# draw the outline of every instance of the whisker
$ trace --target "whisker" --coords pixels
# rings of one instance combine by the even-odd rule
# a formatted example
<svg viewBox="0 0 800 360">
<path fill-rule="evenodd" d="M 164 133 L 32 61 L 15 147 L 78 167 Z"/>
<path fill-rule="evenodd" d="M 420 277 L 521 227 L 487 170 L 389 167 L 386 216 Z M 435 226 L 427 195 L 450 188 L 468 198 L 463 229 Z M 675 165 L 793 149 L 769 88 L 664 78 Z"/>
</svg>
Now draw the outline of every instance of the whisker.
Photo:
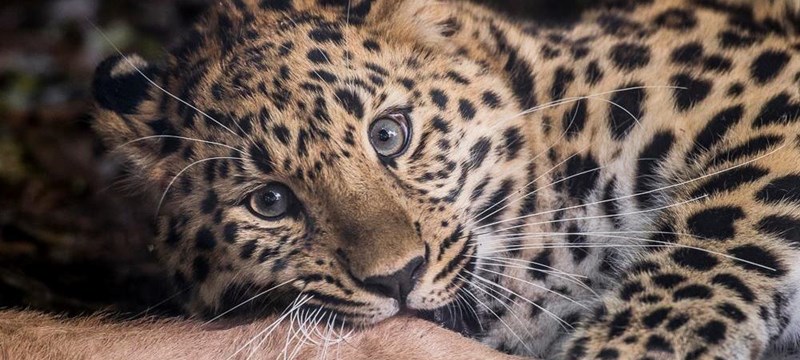
<svg viewBox="0 0 800 360">
<path fill-rule="evenodd" d="M 305 320 L 300 323 L 299 326 L 300 336 L 297 344 L 289 355 L 289 359 L 294 359 L 302 348 L 304 346 L 310 344 L 316 347 L 320 346 L 319 342 L 313 339 L 312 335 L 316 330 L 321 320 L 322 308 L 320 307 L 314 311 L 310 311 L 306 316 Z"/>
<path fill-rule="evenodd" d="M 310 313 L 311 319 L 303 327 L 303 331 L 304 339 L 313 344 L 319 346 L 318 342 L 313 339 L 312 334 L 317 331 L 317 327 L 322 319 L 323 308 L 321 307 L 316 310 Z"/>
<path fill-rule="evenodd" d="M 519 262 L 527 264 L 533 264 L 536 266 L 540 266 L 549 270 L 541 270 L 550 273 L 560 274 L 574 279 L 580 277 L 584 278 L 588 278 L 587 276 L 576 274 L 569 273 L 553 267 L 547 265 L 532 261 L 528 261 L 523 259 L 517 258 L 495 257 L 488 257 L 480 255 L 467 255 L 468 257 L 485 260 L 498 261 Z"/>
<path fill-rule="evenodd" d="M 562 319 L 555 314 L 541 306 L 508 288 L 497 283 L 493 282 L 478 275 L 468 270 L 464 271 L 477 279 L 482 281 L 497 288 L 507 292 L 516 296 L 535 307 L 543 312 L 547 314 L 559 322 L 562 326 L 566 326 L 573 330 L 573 326 Z"/>
<path fill-rule="evenodd" d="M 590 146 L 588 145 L 582 149 L 561 162 L 555 165 L 548 170 L 513 193 L 509 195 L 497 203 L 485 209 L 480 213 L 473 217 L 473 219 L 478 217 L 489 211 L 501 203 L 507 200 L 513 196 L 526 189 L 547 174 L 554 170 L 567 161 Z M 572 117 L 570 122 L 568 125 L 555 141 L 552 142 L 552 145 L 538 153 L 528 161 L 523 164 L 526 167 L 535 162 L 540 157 L 548 152 L 556 146 L 568 133 L 574 121 L 577 111 Z M 479 222 L 485 218 L 490 216 L 501 210 L 500 209 L 485 217 L 475 222 Z M 513 203 L 532 194 L 528 194 L 519 199 L 515 200 Z M 494 126 L 490 128 L 494 131 Z"/>
<path fill-rule="evenodd" d="M 202 326 L 205 326 L 218 319 L 221 318 L 240 307 L 278 288 L 285 285 L 290 283 L 296 280 L 296 278 L 281 283 L 261 292 L 242 302 L 226 311 L 203 323 Z"/>
<path fill-rule="evenodd" d="M 159 213 L 168 192 L 171 188 L 175 181 L 186 171 L 190 168 L 198 164 L 209 161 L 216 160 L 244 160 L 243 158 L 237 157 L 213 157 L 211 158 L 207 158 L 196 161 L 188 165 L 175 175 L 169 183 L 162 195 L 158 203 L 156 211 L 156 217 L 158 213 Z"/>
<path fill-rule="evenodd" d="M 225 359 L 229 360 L 233 358 L 246 348 L 257 339 L 263 335 L 266 338 L 276 329 L 281 322 L 291 315 L 314 297 L 312 296 L 300 294 L 295 299 L 290 307 L 285 310 L 283 314 L 271 324 L 252 338 L 252 339 L 247 342 L 235 352 Z M 302 296 L 303 300 L 299 300 Z"/>
<path fill-rule="evenodd" d="M 457 316 L 457 318 L 455 319 L 465 319 L 465 317 L 464 313 L 465 309 L 463 307 L 462 301 L 458 293 L 455 293 L 454 302 L 453 302 Z M 456 325 L 456 320 L 453 320 L 453 324 Z"/>
<path fill-rule="evenodd" d="M 291 340 L 287 335 L 287 340 L 283 353 L 283 358 L 289 360 L 294 358 L 301 347 L 308 344 L 307 339 L 308 339 L 307 332 L 307 326 L 314 321 L 315 315 L 322 308 L 318 308 L 315 310 L 304 309 L 291 318 L 290 322 L 291 326 Z M 289 347 L 295 339 L 296 343 L 290 352 Z M 295 331 L 295 323 L 297 323 L 297 327 Z"/>
<path fill-rule="evenodd" d="M 577 249 L 592 248 L 655 248 L 666 247 L 663 245 L 650 245 L 628 244 L 619 244 L 597 243 L 588 243 L 579 245 L 571 244 L 558 243 L 556 244 L 543 244 L 520 247 L 510 247 L 509 249 L 517 250 L 536 249 L 569 249 L 573 248 Z M 504 249 L 500 252 L 509 251 Z"/>
<path fill-rule="evenodd" d="M 450 302 L 446 304 L 445 307 L 447 310 L 449 314 L 451 320 L 455 318 L 455 317 L 452 306 L 452 302 Z"/>
<path fill-rule="evenodd" d="M 552 142 L 552 145 L 547 148 L 536 155 L 523 164 L 520 168 L 528 166 L 534 162 L 542 155 L 548 152 L 565 137 L 569 133 L 569 129 L 571 128 L 578 113 L 577 110 L 572 116 L 569 123 L 564 130 L 556 140 Z M 519 137 L 510 142 L 503 147 L 508 148 L 514 144 L 523 137 Z M 502 123 L 499 123 L 490 127 L 490 131 L 496 129 L 494 128 Z M 530 183 L 525 186 L 525 188 L 530 185 Z M 488 211 L 489 209 L 484 210 Z"/>
<path fill-rule="evenodd" d="M 701 200 L 708 197 L 708 193 L 703 195 L 681 202 L 653 208 L 634 211 L 625 213 L 600 215 L 550 220 L 546 221 L 536 222 L 512 226 L 495 230 L 489 233 L 494 233 L 511 230 L 532 225 L 536 225 L 558 223 L 572 221 L 596 219 L 611 218 L 648 213 L 681 206 L 692 202 Z M 533 214 L 531 215 L 526 215 L 510 219 L 504 220 L 478 227 L 475 230 L 497 225 L 502 223 L 529 218 L 534 216 Z"/>
<path fill-rule="evenodd" d="M 601 98 L 595 98 L 595 100 L 597 100 L 605 102 L 611 104 L 611 105 L 620 109 L 632 118 L 637 125 L 641 125 L 641 123 L 639 119 L 632 113 L 626 108 L 613 101 L 607 99 Z"/>
<path fill-rule="evenodd" d="M 601 166 L 588 170 L 583 171 L 560 179 L 556 181 L 552 182 L 545 186 L 536 189 L 508 203 L 502 207 L 474 222 L 475 223 L 479 223 L 484 220 L 518 202 L 530 196 L 535 195 L 539 191 L 569 180 L 592 172 L 599 171 L 607 167 L 607 166 Z M 502 203 L 515 194 L 512 194 L 495 204 L 496 205 Z M 543 176 L 562 164 L 563 162 L 542 175 Z M 565 160 L 566 161 L 575 156 L 580 152 L 577 152 Z M 519 191 L 526 188 L 531 184 L 528 184 Z M 538 180 L 538 178 L 532 182 L 533 183 Z"/>
<path fill-rule="evenodd" d="M 464 294 L 460 292 L 456 293 L 457 298 L 461 300 L 465 305 L 466 308 L 472 312 L 475 317 L 475 318 L 478 323 L 480 332 L 484 332 L 486 330 L 485 329 L 480 320 L 480 317 L 475 308 L 464 296 Z M 464 291 L 469 291 L 465 289 L 464 289 Z"/>
<path fill-rule="evenodd" d="M 529 232 L 525 233 L 502 234 L 491 236 L 482 242 L 484 244 L 488 244 L 489 248 L 493 248 L 492 243 L 508 241 L 509 240 L 513 240 L 564 235 L 580 235 L 579 233 L 561 232 Z M 701 237 L 693 234 L 677 232 L 640 230 L 622 230 L 618 231 L 598 231 L 586 232 L 586 234 L 596 235 L 597 234 L 653 234 L 666 235 L 689 236 L 703 240 L 707 240 L 707 238 Z M 568 245 L 573 245 L 573 243 L 564 243 Z"/>
<path fill-rule="evenodd" d="M 595 98 L 606 95 L 622 92 L 646 89 L 676 89 L 685 90 L 688 88 L 684 87 L 665 85 L 656 85 L 652 86 L 637 86 L 603 92 L 597 93 L 590 95 L 564 98 L 549 102 L 544 104 L 538 105 L 523 111 L 501 122 L 509 121 L 521 116 L 527 115 L 537 111 L 566 104 L 573 103 L 582 100 L 586 100 Z"/>
<path fill-rule="evenodd" d="M 612 238 L 625 239 L 650 243 L 659 245 L 640 245 L 618 244 L 590 243 L 589 247 L 660 247 L 669 246 L 685 248 L 696 250 L 723 257 L 737 261 L 760 267 L 767 270 L 776 271 L 776 269 L 751 261 L 743 259 L 727 254 L 695 246 L 688 245 L 644 238 L 607 234 L 587 232 L 579 232 L 575 233 L 541 233 L 545 236 L 551 236 L 555 234 L 561 235 L 566 234 L 583 235 L 600 237 L 605 238 Z M 525 248 L 519 248 L 515 246 L 511 246 L 497 252 L 505 252 L 511 249 L 518 250 L 522 250 Z M 565 246 L 559 246 L 559 248 L 568 248 L 572 246 L 579 248 L 588 246 L 570 244 L 565 244 Z"/>
<path fill-rule="evenodd" d="M 346 333 L 344 331 L 344 326 L 346 319 L 340 322 L 340 326 L 341 326 L 340 330 L 336 330 L 335 326 L 336 324 L 336 319 L 339 315 L 335 312 L 333 312 L 333 316 L 331 322 L 333 327 L 332 331 L 334 336 L 336 340 L 331 342 L 338 343 L 342 341 L 346 341 L 355 331 L 354 329 L 350 329 L 350 331 Z"/>
<path fill-rule="evenodd" d="M 551 293 L 571 302 L 583 308 L 588 311 L 589 309 L 588 307 L 565 295 L 543 286 L 533 283 L 529 281 L 496 271 L 488 269 L 482 269 L 482 271 L 488 272 L 514 280 L 518 281 L 531 286 L 544 290 L 549 293 Z"/>
<path fill-rule="evenodd" d="M 205 144 L 221 146 L 230 149 L 239 153 L 246 156 L 245 152 L 237 148 L 222 143 L 211 141 L 192 138 L 182 136 L 172 135 L 152 135 L 142 137 L 129 141 L 118 146 L 112 151 L 116 151 L 122 148 L 131 144 L 150 139 L 171 138 L 184 140 L 196 142 Z"/>
<path fill-rule="evenodd" d="M 126 62 L 130 66 L 149 83 L 162 92 L 167 95 L 194 110 L 237 137 L 242 137 L 231 129 L 201 110 L 191 104 L 168 91 L 154 81 L 143 72 L 125 55 L 121 51 L 99 27 L 95 23 L 88 19 L 86 20 L 105 40 Z M 244 130 L 238 125 L 240 124 L 234 122 L 242 133 L 245 134 Z"/>
<path fill-rule="evenodd" d="M 322 347 L 322 352 L 321 359 L 323 360 L 327 359 L 327 354 L 329 345 L 329 341 L 334 328 L 331 327 L 331 318 L 330 313 L 326 312 L 324 316 L 328 318 L 325 323 L 325 329 L 324 333 L 320 335 L 324 341 Z"/>
<path fill-rule="evenodd" d="M 492 262 L 486 265 L 499 266 L 519 269 L 543 273 L 573 283 L 597 296 L 600 296 L 593 289 L 581 281 L 569 276 L 572 274 L 562 275 L 558 272 L 539 269 L 535 267 L 517 264 L 513 263 L 513 260 L 525 261 L 520 259 L 504 258 L 499 258 L 479 257 L 479 259 Z M 538 263 L 535 263 L 534 266 L 542 266 Z"/>
<path fill-rule="evenodd" d="M 337 356 L 337 360 L 338 360 L 341 354 L 341 346 L 342 342 L 347 342 L 347 338 L 350 335 L 346 335 L 348 336 L 342 337 L 342 341 L 337 342 L 337 350 L 336 348 Z M 346 317 L 347 316 L 343 317 L 343 321 L 341 322 L 339 332 L 340 334 L 344 332 L 344 325 L 346 322 Z M 352 334 L 352 329 L 351 332 Z"/>
<path fill-rule="evenodd" d="M 556 209 L 539 212 L 527 215 L 530 217 L 543 215 L 563 211 L 570 210 L 622 200 L 641 196 L 686 185 L 695 182 L 724 173 L 760 160 L 769 156 L 779 151 L 784 147 L 788 145 L 785 143 L 771 151 L 762 155 L 739 164 L 703 175 L 687 180 L 657 188 L 632 194 L 620 196 L 615 198 L 601 200 L 593 202 Z"/>
<path fill-rule="evenodd" d="M 289 350 L 289 346 L 296 337 L 298 332 L 295 329 L 295 321 L 297 318 L 297 314 L 293 314 L 290 318 L 289 323 L 289 331 L 287 331 L 286 338 L 283 349 L 279 355 L 285 360 L 287 359 Z M 299 312 L 304 312 L 304 309 Z"/>
<path fill-rule="evenodd" d="M 190 285 L 178 291 L 172 295 L 160 301 L 153 305 L 149 306 L 132 317 L 133 319 L 138 318 L 149 313 L 153 309 L 158 307 L 166 303 L 184 293 L 193 287 L 195 285 Z"/>
<path fill-rule="evenodd" d="M 593 95 L 561 99 L 537 106 L 524 111 L 523 112 L 493 126 L 489 129 L 494 130 L 494 127 L 521 116 L 546 108 L 586 99 L 592 99 L 604 95 L 633 90 L 653 88 L 681 89 L 685 90 L 688 88 L 673 86 L 639 86 L 598 93 Z M 542 155 L 550 150 L 565 137 L 572 125 L 577 114 L 576 112 L 565 129 L 556 140 L 552 142 L 552 145 L 535 156 L 523 165 L 526 166 L 532 163 Z M 484 210 L 479 214 L 474 217 L 477 217 L 488 211 L 526 188 L 537 181 L 543 176 L 562 164 L 563 161 L 521 188 L 517 191 L 495 204 Z M 632 113 L 620 105 L 605 99 L 597 98 L 610 103 L 622 109 L 628 114 L 638 123 L 640 122 Z M 534 193 L 530 193 L 512 202 L 515 203 Z M 478 222 L 502 210 L 502 208 L 485 217 L 477 221 Z M 572 155 L 573 157 L 584 150 L 582 150 Z M 503 209 L 510 205 L 508 203 Z"/>
<path fill-rule="evenodd" d="M 522 339 L 500 316 L 487 305 L 481 301 L 477 296 L 468 291 L 465 293 L 470 295 L 476 302 L 482 306 L 501 322 L 522 345 L 531 353 L 531 349 Z M 467 279 L 461 275 L 457 275 L 464 282 L 471 285 L 497 301 L 506 308 L 509 313 L 521 324 L 524 326 L 528 323 L 522 321 L 513 310 L 510 309 L 507 304 L 478 285 Z M 527 327 L 523 327 L 526 331 L 527 331 Z"/>
<path fill-rule="evenodd" d="M 316 322 L 317 326 L 316 326 L 311 329 L 312 333 L 312 335 L 316 335 L 320 340 L 324 340 L 325 338 L 325 332 L 321 331 L 318 325 L 321 324 L 324 319 L 328 316 L 329 312 L 329 311 L 325 310 L 319 309 L 322 310 L 319 314 L 319 318 Z M 327 331 L 327 327 L 326 330 L 324 331 Z"/>
<path fill-rule="evenodd" d="M 498 205 L 509 199 L 520 192 L 525 190 L 531 185 L 537 183 L 535 182 L 539 180 L 560 166 L 579 154 L 579 152 L 575 152 L 575 153 L 566 158 L 543 173 L 536 178 L 525 185 L 515 192 L 509 195 L 503 199 L 485 209 L 478 214 L 471 218 L 477 218 L 487 212 L 491 210 Z M 480 218 L 479 220 L 469 222 L 472 224 L 478 223 L 486 218 L 487 218 L 504 209 L 504 207 L 490 214 Z M 519 199 L 515 200 L 515 202 L 520 200 L 525 197 L 532 195 L 528 194 Z M 584 149 L 589 147 L 587 145 Z M 514 202 L 510 203 L 513 204 Z"/>
</svg>

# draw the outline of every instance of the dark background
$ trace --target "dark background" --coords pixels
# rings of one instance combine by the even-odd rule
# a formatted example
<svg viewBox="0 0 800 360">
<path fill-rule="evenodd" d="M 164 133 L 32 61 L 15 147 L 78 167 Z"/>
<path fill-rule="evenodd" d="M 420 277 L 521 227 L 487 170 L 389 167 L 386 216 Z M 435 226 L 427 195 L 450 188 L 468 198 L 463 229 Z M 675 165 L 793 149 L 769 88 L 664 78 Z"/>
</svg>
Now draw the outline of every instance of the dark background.
<svg viewBox="0 0 800 360">
<path fill-rule="evenodd" d="M 122 181 L 123 169 L 118 160 L 108 155 L 91 131 L 87 110 L 90 103 L 88 88 L 94 66 L 114 50 L 91 24 L 96 24 L 123 52 L 136 52 L 146 58 L 157 59 L 169 43 L 201 13 L 209 0 L 4 0 L 0 6 L 0 307 L 22 307 L 73 314 L 88 313 L 103 310 L 132 314 L 153 313 L 174 313 L 176 309 L 169 300 L 171 293 L 148 251 L 154 207 L 136 196 Z M 573 19 L 590 0 L 482 0 L 494 7 L 541 22 L 558 22 Z"/>
</svg>

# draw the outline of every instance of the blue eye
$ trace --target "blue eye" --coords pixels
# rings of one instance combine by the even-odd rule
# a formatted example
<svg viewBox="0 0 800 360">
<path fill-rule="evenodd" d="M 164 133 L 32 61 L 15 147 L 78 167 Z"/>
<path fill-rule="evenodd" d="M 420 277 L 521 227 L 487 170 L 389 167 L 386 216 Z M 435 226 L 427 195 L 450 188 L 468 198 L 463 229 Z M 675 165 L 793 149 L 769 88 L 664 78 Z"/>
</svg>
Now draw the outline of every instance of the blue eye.
<svg viewBox="0 0 800 360">
<path fill-rule="evenodd" d="M 369 131 L 370 143 L 378 154 L 384 157 L 395 157 L 401 155 L 406 149 L 409 140 L 407 117 L 403 114 L 393 114 L 376 119 L 370 126 Z"/>
<path fill-rule="evenodd" d="M 294 200 L 293 192 L 283 184 L 276 183 L 272 183 L 250 194 L 247 204 L 248 209 L 255 215 L 268 220 L 277 220 L 283 217 L 288 211 Z"/>
</svg>

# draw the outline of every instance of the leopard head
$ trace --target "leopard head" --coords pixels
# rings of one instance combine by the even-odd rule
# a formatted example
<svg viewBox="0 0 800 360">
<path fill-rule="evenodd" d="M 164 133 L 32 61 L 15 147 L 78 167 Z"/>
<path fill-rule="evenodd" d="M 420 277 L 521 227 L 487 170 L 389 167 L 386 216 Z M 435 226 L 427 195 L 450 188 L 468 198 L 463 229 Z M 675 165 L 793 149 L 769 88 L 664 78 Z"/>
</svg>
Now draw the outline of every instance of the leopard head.
<svg viewBox="0 0 800 360">
<path fill-rule="evenodd" d="M 256 312 L 303 297 L 305 306 L 320 307 L 351 324 L 368 325 L 407 310 L 437 310 L 455 301 L 473 270 L 476 249 L 475 229 L 503 213 L 493 206 L 525 184 L 527 159 L 526 139 L 510 85 L 448 42 L 451 11 L 436 2 L 418 0 L 328 1 L 242 0 L 225 2 L 212 9 L 159 64 L 151 64 L 136 56 L 115 56 L 100 64 L 94 82 L 96 128 L 108 144 L 131 164 L 134 180 L 159 200 L 157 249 L 191 312 L 212 316 L 242 305 Z"/>
</svg>

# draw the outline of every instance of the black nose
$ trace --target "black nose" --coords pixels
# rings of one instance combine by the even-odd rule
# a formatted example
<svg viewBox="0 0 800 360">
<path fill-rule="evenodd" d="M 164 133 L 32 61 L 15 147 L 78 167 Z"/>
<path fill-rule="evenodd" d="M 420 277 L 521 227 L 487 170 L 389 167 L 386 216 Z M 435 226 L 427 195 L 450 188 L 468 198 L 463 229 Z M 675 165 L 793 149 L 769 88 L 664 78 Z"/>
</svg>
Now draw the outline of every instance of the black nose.
<svg viewBox="0 0 800 360">
<path fill-rule="evenodd" d="M 362 282 L 368 290 L 384 296 L 396 299 L 402 304 L 415 285 L 424 261 L 423 257 L 416 257 L 407 263 L 403 268 L 392 274 L 384 276 L 374 276 L 366 279 Z"/>
</svg>

